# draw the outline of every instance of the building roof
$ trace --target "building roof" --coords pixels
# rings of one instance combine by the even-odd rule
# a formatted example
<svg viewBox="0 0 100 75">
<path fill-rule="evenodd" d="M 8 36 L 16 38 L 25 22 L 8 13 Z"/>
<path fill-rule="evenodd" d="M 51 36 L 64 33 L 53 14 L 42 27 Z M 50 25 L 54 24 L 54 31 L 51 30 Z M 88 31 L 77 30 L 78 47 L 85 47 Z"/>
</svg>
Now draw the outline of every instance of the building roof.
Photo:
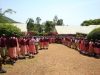
<svg viewBox="0 0 100 75">
<path fill-rule="evenodd" d="M 80 33 L 87 34 L 93 30 L 94 29 L 100 27 L 100 25 L 91 25 L 89 26 L 55 26 L 55 28 L 58 34 L 73 34 Z"/>
<path fill-rule="evenodd" d="M 13 25 L 19 28 L 19 30 L 20 28 L 22 32 L 27 32 L 27 25 L 24 23 L 13 23 Z"/>
</svg>

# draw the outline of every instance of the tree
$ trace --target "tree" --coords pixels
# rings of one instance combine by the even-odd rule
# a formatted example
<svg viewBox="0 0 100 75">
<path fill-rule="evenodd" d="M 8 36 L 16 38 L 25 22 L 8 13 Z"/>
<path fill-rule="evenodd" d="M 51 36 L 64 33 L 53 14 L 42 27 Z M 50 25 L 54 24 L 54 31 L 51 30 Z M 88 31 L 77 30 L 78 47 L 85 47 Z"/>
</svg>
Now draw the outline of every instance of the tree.
<svg viewBox="0 0 100 75">
<path fill-rule="evenodd" d="M 13 14 L 11 13 L 15 12 L 14 13 L 16 12 L 11 9 L 8 9 L 3 12 L 1 8 L 0 10 L 0 23 L 1 21 L 0 26 L 0 37 L 3 33 L 4 34 L 7 36 L 11 36 L 16 34 L 16 36 L 21 36 L 21 30 L 15 26 L 10 22 L 8 21 L 10 20 L 6 20 L 9 19 L 4 15 L 7 13 Z M 7 19 L 5 19 L 6 17 Z"/>
<path fill-rule="evenodd" d="M 57 25 L 63 25 L 63 19 L 60 19 L 57 21 Z"/>
<path fill-rule="evenodd" d="M 38 17 L 36 19 L 36 29 L 38 30 L 35 30 L 39 33 L 43 32 L 42 31 L 42 28 L 40 24 L 41 19 L 42 18 Z"/>
<path fill-rule="evenodd" d="M 38 32 L 41 33 L 43 32 L 42 26 L 40 25 L 38 29 Z"/>
<path fill-rule="evenodd" d="M 42 18 L 38 17 L 36 19 L 36 24 L 40 24 L 41 19 Z"/>
<path fill-rule="evenodd" d="M 42 33 L 43 29 L 42 31 L 42 26 L 40 25 L 40 21 L 41 21 L 40 17 L 37 17 L 36 19 L 36 23 L 33 22 L 35 21 L 31 18 L 30 17 L 27 21 L 27 31 L 30 32 L 35 32 L 36 34 L 41 33 Z"/>
<path fill-rule="evenodd" d="M 3 16 L 7 13 L 11 13 L 9 14 L 15 13 L 17 13 L 11 9 L 8 9 L 3 12 L 1 7 L 0 9 L 0 16 Z"/>
<path fill-rule="evenodd" d="M 54 16 L 53 21 L 55 26 L 57 24 L 58 18 L 57 16 Z"/>
<path fill-rule="evenodd" d="M 0 11 L 0 22 L 3 23 L 11 23 L 9 22 L 14 21 L 5 16 L 5 14 L 11 13 L 9 14 L 16 13 L 16 12 L 11 9 L 8 9 L 4 11 L 3 12 L 1 8 Z"/>
<path fill-rule="evenodd" d="M 34 31 L 34 20 L 31 18 L 29 18 L 26 23 L 27 23 L 27 31 L 29 32 L 30 31 Z"/>
<path fill-rule="evenodd" d="M 11 36 L 16 34 L 16 36 L 21 36 L 21 30 L 12 24 L 11 23 L 7 23 L 3 24 L 5 23 L 0 23 L 0 37 L 2 34 L 6 34 L 6 36 Z"/>
<path fill-rule="evenodd" d="M 87 36 L 87 37 L 90 41 L 91 39 L 96 40 L 96 39 L 100 40 L 100 27 L 98 28 L 97 28 L 90 32 Z"/>
<path fill-rule="evenodd" d="M 54 29 L 54 23 L 51 21 L 46 21 L 45 25 L 45 29 L 44 29 L 46 33 L 49 33 L 53 31 Z"/>
<path fill-rule="evenodd" d="M 81 26 L 85 26 L 94 25 L 100 25 L 100 19 L 96 19 L 92 20 L 86 20 L 82 22 L 84 23 L 81 23 Z"/>
</svg>

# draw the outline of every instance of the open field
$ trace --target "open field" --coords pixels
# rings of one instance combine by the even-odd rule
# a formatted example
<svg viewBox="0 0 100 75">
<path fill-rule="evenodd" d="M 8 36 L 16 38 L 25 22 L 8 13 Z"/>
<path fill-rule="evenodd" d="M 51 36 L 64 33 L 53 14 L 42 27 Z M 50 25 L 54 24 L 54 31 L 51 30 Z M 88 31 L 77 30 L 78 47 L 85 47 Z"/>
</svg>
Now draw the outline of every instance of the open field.
<svg viewBox="0 0 100 75">
<path fill-rule="evenodd" d="M 16 64 L 14 66 L 8 65 L 3 66 L 7 69 L 7 73 L 3 74 L 0 74 L 1 75 L 100 75 L 100 59 L 97 59 L 89 57 L 79 54 L 79 52 L 69 48 L 63 45 L 59 44 L 50 44 L 49 49 L 47 50 L 40 50 L 38 55 L 34 56 L 36 57 L 32 59 L 27 59 L 29 58 L 22 60 L 18 60 Z"/>
</svg>

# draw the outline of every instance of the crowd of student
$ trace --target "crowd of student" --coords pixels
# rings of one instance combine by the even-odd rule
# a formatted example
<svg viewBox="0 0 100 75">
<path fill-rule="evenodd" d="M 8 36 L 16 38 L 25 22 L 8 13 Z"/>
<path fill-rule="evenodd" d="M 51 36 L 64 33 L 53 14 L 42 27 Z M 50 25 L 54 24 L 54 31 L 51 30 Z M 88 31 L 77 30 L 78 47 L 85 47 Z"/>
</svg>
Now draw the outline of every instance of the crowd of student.
<svg viewBox="0 0 100 75">
<path fill-rule="evenodd" d="M 75 49 L 81 53 L 82 54 L 83 54 L 94 57 L 100 58 L 100 40 L 87 40 L 86 38 L 82 37 L 81 38 L 77 37 L 77 38 L 73 36 L 48 36 L 32 37 L 22 37 L 18 38 L 14 36 L 8 37 L 7 37 L 4 35 L 0 37 L 0 73 L 5 73 L 6 71 L 2 68 L 2 64 L 6 64 L 7 63 L 6 59 L 9 58 L 10 65 L 11 63 L 12 65 L 19 59 L 25 59 L 26 57 L 26 56 L 30 58 L 33 58 L 36 53 L 37 55 L 39 51 L 38 50 L 44 49 L 48 49 L 49 43 L 59 43 L 67 46 L 71 48 Z"/>
<path fill-rule="evenodd" d="M 37 50 L 41 49 L 39 50 L 44 49 L 48 49 L 49 43 L 49 39 L 46 37 L 22 37 L 18 38 L 14 36 L 8 37 L 7 37 L 4 35 L 0 37 L 0 73 L 5 73 L 6 71 L 2 68 L 2 64 L 5 64 L 9 62 L 10 64 L 14 65 L 15 62 L 19 59 L 25 59 L 26 57 L 33 58 L 34 56 L 34 55 L 38 54 L 39 51 Z"/>
<path fill-rule="evenodd" d="M 79 38 L 80 37 L 75 38 L 77 37 L 68 36 L 66 37 L 64 37 L 58 38 L 59 43 L 61 43 L 69 47 L 77 50 L 82 54 L 83 54 L 94 57 L 99 58 L 100 58 L 100 40 L 94 40 L 90 39 L 92 40 L 87 40 L 87 39 L 83 37 Z"/>
<path fill-rule="evenodd" d="M 78 51 L 82 54 L 83 54 L 93 57 L 100 58 L 100 40 L 92 40 L 94 39 L 88 40 L 87 38 L 83 37 L 67 36 L 53 36 L 55 37 L 50 37 L 49 39 L 50 43 L 57 43 L 65 45 L 68 47 L 72 48 Z"/>
</svg>

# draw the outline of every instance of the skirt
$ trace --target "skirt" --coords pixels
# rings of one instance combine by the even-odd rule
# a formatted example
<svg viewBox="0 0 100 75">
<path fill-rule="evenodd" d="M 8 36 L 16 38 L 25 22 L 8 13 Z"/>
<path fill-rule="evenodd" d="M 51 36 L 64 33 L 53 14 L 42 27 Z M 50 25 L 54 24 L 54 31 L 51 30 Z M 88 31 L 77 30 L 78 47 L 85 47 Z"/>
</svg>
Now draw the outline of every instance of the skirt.
<svg viewBox="0 0 100 75">
<path fill-rule="evenodd" d="M 94 51 L 96 54 L 100 54 L 100 48 L 94 48 Z"/>
<path fill-rule="evenodd" d="M 29 45 L 29 51 L 27 52 L 32 53 L 34 54 L 36 52 L 35 47 L 35 45 Z"/>
<path fill-rule="evenodd" d="M 27 50 L 26 45 L 23 46 L 22 44 L 21 49 L 21 54 L 25 55 L 26 53 L 27 55 Z"/>
<path fill-rule="evenodd" d="M 17 56 L 17 51 L 16 47 L 11 47 L 8 49 L 8 53 L 9 57 L 14 58 L 18 57 Z"/>
</svg>

